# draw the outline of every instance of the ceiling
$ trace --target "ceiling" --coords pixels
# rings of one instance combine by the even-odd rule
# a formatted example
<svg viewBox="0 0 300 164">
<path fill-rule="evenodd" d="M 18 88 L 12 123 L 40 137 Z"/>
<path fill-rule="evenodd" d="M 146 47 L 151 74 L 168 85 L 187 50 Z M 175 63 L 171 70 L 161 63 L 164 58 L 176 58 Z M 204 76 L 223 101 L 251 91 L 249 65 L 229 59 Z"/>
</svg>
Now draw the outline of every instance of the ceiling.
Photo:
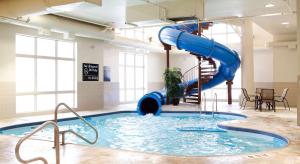
<svg viewBox="0 0 300 164">
<path fill-rule="evenodd" d="M 230 18 L 242 19 L 250 17 L 253 21 L 266 30 L 272 34 L 276 34 L 295 33 L 297 28 L 296 16 L 295 12 L 296 0 L 225 0 L 205 0 L 205 18 L 211 20 L 220 20 Z M 163 1 L 174 1 L 172 0 L 102 0 L 102 6 L 92 6 L 84 8 L 79 8 L 71 11 L 67 11 L 59 14 L 59 15 L 96 23 L 117 27 L 121 27 L 125 25 L 126 19 L 126 7 L 130 6 L 139 5 L 150 3 L 152 4 L 156 4 Z M 273 14 L 276 13 L 284 13 L 283 15 L 271 16 L 261 16 L 267 14 Z M 274 4 L 274 7 L 266 8 L 265 5 L 270 3 Z M 289 22 L 289 25 L 282 25 L 281 22 Z"/>
<path fill-rule="evenodd" d="M 297 17 L 295 12 L 296 10 L 296 0 L 226 0 L 226 4 L 224 0 L 205 0 L 205 17 L 208 19 L 214 20 L 230 18 L 235 17 L 238 19 L 250 18 L 257 24 L 267 31 L 273 34 L 279 34 L 296 33 L 297 27 Z M 266 8 L 265 5 L 270 3 L 274 5 L 274 7 Z M 282 25 L 283 22 L 289 22 L 289 25 Z M 278 14 L 283 13 L 280 15 Z"/>
</svg>

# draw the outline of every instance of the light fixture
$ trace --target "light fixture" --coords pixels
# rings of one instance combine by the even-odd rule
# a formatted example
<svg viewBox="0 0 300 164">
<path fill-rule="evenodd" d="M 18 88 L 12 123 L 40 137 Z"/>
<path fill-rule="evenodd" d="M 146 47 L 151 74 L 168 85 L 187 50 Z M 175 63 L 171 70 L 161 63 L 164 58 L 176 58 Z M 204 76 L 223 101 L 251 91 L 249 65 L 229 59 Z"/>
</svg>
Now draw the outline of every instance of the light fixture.
<svg viewBox="0 0 300 164">
<path fill-rule="evenodd" d="M 287 22 L 283 22 L 280 24 L 285 25 L 289 25 L 291 23 Z"/>
<path fill-rule="evenodd" d="M 270 13 L 272 14 L 267 14 L 259 15 L 263 17 L 274 16 L 279 16 L 284 14 L 282 13 Z"/>
<path fill-rule="evenodd" d="M 270 3 L 269 3 L 264 6 L 267 8 L 271 8 L 275 6 L 274 4 Z"/>
</svg>

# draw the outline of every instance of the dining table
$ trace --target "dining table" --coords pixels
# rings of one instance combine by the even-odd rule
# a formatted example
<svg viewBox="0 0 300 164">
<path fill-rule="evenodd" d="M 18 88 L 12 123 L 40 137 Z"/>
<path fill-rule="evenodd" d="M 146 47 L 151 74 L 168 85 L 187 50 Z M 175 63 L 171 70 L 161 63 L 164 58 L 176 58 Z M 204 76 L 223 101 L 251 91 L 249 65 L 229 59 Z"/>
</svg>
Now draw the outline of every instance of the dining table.
<svg viewBox="0 0 300 164">
<path fill-rule="evenodd" d="M 260 109 L 258 110 L 262 111 L 262 105 L 265 100 L 268 109 L 270 110 L 271 105 L 272 106 L 275 112 L 275 104 L 274 100 L 275 96 L 275 92 L 273 88 L 256 88 L 255 91 L 255 110 Z M 266 96 L 262 95 L 262 91 L 272 91 L 269 93 L 273 93 L 270 95 L 267 96 L 271 96 L 267 98 L 269 99 L 265 99 L 265 97 Z M 272 101 L 272 105 L 271 103 Z"/>
</svg>

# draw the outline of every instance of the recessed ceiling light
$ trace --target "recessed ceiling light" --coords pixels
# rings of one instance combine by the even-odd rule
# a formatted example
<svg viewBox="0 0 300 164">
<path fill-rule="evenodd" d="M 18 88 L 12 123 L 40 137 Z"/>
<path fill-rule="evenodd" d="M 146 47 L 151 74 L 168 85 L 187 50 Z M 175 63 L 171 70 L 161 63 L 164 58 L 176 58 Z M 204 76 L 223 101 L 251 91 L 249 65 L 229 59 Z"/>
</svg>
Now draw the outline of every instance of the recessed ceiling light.
<svg viewBox="0 0 300 164">
<path fill-rule="evenodd" d="M 266 4 L 265 7 L 267 8 L 271 8 L 275 6 L 274 4 L 270 3 L 268 4 Z"/>
<path fill-rule="evenodd" d="M 287 22 L 283 22 L 280 24 L 285 25 L 289 25 L 291 23 Z"/>
<path fill-rule="evenodd" d="M 267 14 L 259 15 L 262 17 L 275 16 L 283 15 L 283 13 L 270 13 L 272 14 Z"/>
</svg>

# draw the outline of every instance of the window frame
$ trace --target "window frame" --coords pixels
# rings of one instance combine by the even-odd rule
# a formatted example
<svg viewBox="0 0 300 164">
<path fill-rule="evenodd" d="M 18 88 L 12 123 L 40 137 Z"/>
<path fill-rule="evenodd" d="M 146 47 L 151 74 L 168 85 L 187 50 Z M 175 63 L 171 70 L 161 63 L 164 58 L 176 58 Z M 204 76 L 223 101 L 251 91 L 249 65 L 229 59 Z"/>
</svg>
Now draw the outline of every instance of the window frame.
<svg viewBox="0 0 300 164">
<path fill-rule="evenodd" d="M 147 58 L 146 54 L 142 53 L 126 51 L 120 51 L 119 54 L 119 59 L 120 57 L 121 52 L 124 56 L 122 64 L 119 63 L 119 71 L 122 66 L 124 71 L 123 73 L 124 81 L 124 88 L 121 88 L 120 83 L 119 86 L 119 92 L 123 91 L 124 93 L 123 101 L 121 101 L 121 93 L 119 96 L 119 103 L 122 104 L 132 103 L 138 101 L 139 97 L 137 97 L 137 91 L 142 90 L 144 95 L 147 91 L 147 84 L 145 83 L 147 74 L 147 70 L 146 66 Z M 126 86 L 127 82 L 126 78 L 127 68 L 133 68 L 134 83 L 133 88 L 127 88 Z M 136 86 L 136 78 L 137 80 L 136 72 L 137 68 L 139 68 L 143 69 L 143 83 L 141 88 L 139 87 L 138 89 Z M 128 65 L 126 62 L 126 56 L 128 55 L 133 55 L 134 57 L 134 61 L 133 65 Z M 134 93 L 134 97 L 133 101 L 129 101 L 125 98 L 127 97 L 126 95 L 128 91 L 133 91 Z M 136 62 L 136 56 L 142 56 L 143 58 L 143 64 L 141 65 L 137 65 Z M 121 80 L 119 75 L 119 81 Z M 121 72 L 118 73 L 120 74 Z"/>
<path fill-rule="evenodd" d="M 29 58 L 34 60 L 34 90 L 31 92 L 21 92 L 15 91 L 16 95 L 16 97 L 19 96 L 25 96 L 30 95 L 34 96 L 34 108 L 32 111 L 28 112 L 17 112 L 17 107 L 15 111 L 16 114 L 29 113 L 43 112 L 52 110 L 54 109 L 37 109 L 37 97 L 40 95 L 49 95 L 54 94 L 55 96 L 55 106 L 59 103 L 58 100 L 58 95 L 61 94 L 72 94 L 73 96 L 73 104 L 70 104 L 71 107 L 76 108 L 77 108 L 77 67 L 76 63 L 77 55 L 76 49 L 78 44 L 74 41 L 65 40 L 53 38 L 34 36 L 32 36 L 18 33 L 14 35 L 16 40 L 17 36 L 22 36 L 34 38 L 34 53 L 33 55 L 17 53 L 17 46 L 16 44 L 15 51 L 15 55 L 16 60 L 19 57 L 25 58 Z M 38 91 L 37 89 L 38 81 L 37 72 L 38 59 L 41 59 L 54 60 L 55 66 L 55 87 L 54 91 Z M 73 65 L 72 70 L 73 68 L 73 89 L 71 90 L 59 91 L 58 88 L 58 80 L 59 82 L 58 75 L 58 61 L 72 61 Z M 38 39 L 46 39 L 55 41 L 55 55 L 53 56 L 42 56 L 37 54 Z M 73 47 L 73 57 L 71 58 L 58 57 L 58 42 L 67 42 L 72 43 Z"/>
</svg>

